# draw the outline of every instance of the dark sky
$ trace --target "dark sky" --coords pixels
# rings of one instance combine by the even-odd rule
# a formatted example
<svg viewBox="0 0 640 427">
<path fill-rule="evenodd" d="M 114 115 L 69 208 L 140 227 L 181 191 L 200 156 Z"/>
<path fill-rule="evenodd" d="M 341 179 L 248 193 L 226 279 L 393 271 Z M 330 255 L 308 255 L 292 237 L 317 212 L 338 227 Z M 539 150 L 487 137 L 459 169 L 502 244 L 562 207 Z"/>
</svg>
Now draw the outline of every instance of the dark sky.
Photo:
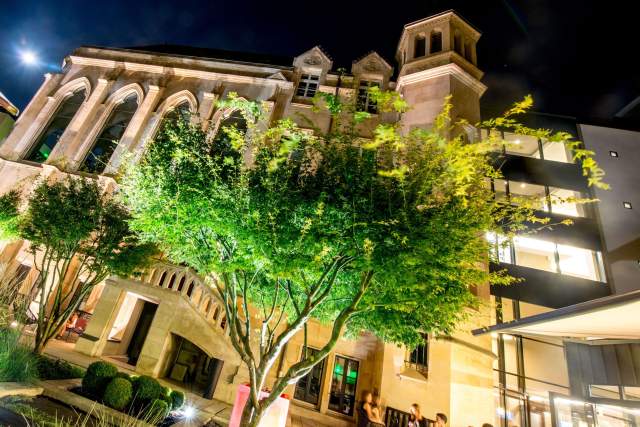
<svg viewBox="0 0 640 427">
<path fill-rule="evenodd" d="M 456 1 L 433 0 L 411 1 L 244 1 L 240 0 L 210 1 L 177 0 L 164 2 L 153 0 L 103 1 L 99 2 L 85 1 L 55 1 L 4 0 L 0 19 L 0 90 L 20 108 L 24 107 L 42 81 L 42 73 L 60 66 L 63 57 L 82 44 L 123 47 L 159 43 L 182 44 L 224 49 L 250 51 L 294 56 L 319 43 L 334 58 L 334 66 L 350 66 L 352 60 L 371 50 L 376 50 L 395 66 L 394 53 L 403 24 L 448 9 L 455 8 L 483 33 L 478 46 L 479 67 L 486 72 L 483 82 L 490 86 L 483 99 L 485 109 L 501 108 L 528 93 L 533 93 L 537 110 L 574 116 L 608 118 L 640 94 L 640 74 L 636 65 L 638 54 L 638 14 L 629 7 L 634 2 L 615 0 L 478 0 Z M 29 69 L 19 62 L 20 49 L 31 49 L 39 54 L 42 64 Z"/>
</svg>

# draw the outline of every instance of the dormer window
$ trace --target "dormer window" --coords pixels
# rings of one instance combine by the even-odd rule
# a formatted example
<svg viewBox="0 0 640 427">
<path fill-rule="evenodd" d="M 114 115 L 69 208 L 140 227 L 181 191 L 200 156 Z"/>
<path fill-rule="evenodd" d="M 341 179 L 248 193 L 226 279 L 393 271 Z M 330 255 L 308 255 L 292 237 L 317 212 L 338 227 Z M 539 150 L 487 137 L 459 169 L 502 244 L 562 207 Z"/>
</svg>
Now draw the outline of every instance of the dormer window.
<svg viewBox="0 0 640 427">
<path fill-rule="evenodd" d="M 380 87 L 380 83 L 374 81 L 360 80 L 358 91 L 357 104 L 357 111 L 364 111 L 373 114 L 377 114 L 377 106 L 375 100 L 372 99 L 369 90 L 372 87 Z"/>
<path fill-rule="evenodd" d="M 442 32 L 435 30 L 431 32 L 430 37 L 430 53 L 436 53 L 442 51 Z"/>
<path fill-rule="evenodd" d="M 302 74 L 297 88 L 296 95 L 298 97 L 308 98 L 312 98 L 316 93 L 318 88 L 319 82 L 319 75 L 309 74 Z"/>
</svg>

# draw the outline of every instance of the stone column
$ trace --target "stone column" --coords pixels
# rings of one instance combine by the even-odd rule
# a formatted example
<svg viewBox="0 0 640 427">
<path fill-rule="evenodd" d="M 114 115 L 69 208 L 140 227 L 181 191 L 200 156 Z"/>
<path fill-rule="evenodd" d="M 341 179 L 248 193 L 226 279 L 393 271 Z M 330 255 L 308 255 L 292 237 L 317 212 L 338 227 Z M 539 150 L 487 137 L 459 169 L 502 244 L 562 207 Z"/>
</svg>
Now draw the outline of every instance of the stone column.
<svg viewBox="0 0 640 427">
<path fill-rule="evenodd" d="M 165 88 L 154 85 L 149 85 L 148 91 L 141 104 L 134 114 L 113 154 L 110 161 L 105 170 L 105 174 L 115 173 L 122 163 L 123 157 L 127 152 L 135 150 L 144 127 L 154 110 Z"/>
<path fill-rule="evenodd" d="M 96 356 L 101 354 L 106 344 L 109 333 L 124 300 L 126 293 L 117 287 L 107 283 L 97 304 L 94 312 L 83 335 L 79 338 L 75 346 L 75 351 L 92 356 Z"/>
<path fill-rule="evenodd" d="M 35 133 L 43 123 L 36 118 L 43 119 L 49 119 L 44 115 L 40 116 L 39 114 L 47 104 L 49 96 L 58 85 L 65 74 L 54 74 L 46 73 L 44 81 L 36 93 L 22 113 L 18 118 L 11 133 L 0 147 L 0 156 L 12 160 L 18 160 L 21 156 Z"/>
<path fill-rule="evenodd" d="M 215 108 L 215 105 L 219 97 L 216 93 L 204 92 L 203 91 L 198 112 L 199 118 L 202 124 L 203 131 L 207 131 L 210 125 L 210 120 L 213 112 Z"/>
<path fill-rule="evenodd" d="M 95 87 L 89 97 L 80 107 L 62 135 L 56 146 L 48 159 L 47 163 L 58 163 L 65 160 L 69 161 L 73 159 L 83 140 L 83 136 L 93 127 L 96 112 L 106 96 L 113 82 L 107 79 L 99 78 Z"/>
</svg>

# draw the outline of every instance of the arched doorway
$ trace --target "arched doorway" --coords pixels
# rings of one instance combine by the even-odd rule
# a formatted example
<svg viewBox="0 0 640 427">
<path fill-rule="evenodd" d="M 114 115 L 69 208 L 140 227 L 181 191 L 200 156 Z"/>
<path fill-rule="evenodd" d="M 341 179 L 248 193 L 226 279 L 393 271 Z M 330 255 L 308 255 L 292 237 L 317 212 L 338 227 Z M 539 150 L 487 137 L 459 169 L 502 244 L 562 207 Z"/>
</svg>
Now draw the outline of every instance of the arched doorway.
<svg viewBox="0 0 640 427">
<path fill-rule="evenodd" d="M 222 360 L 208 356 L 201 348 L 185 338 L 175 334 L 171 334 L 172 349 L 168 360 L 168 364 L 165 373 L 165 378 L 174 383 L 206 398 L 210 399 L 213 397 L 222 368 L 224 362 Z"/>
</svg>

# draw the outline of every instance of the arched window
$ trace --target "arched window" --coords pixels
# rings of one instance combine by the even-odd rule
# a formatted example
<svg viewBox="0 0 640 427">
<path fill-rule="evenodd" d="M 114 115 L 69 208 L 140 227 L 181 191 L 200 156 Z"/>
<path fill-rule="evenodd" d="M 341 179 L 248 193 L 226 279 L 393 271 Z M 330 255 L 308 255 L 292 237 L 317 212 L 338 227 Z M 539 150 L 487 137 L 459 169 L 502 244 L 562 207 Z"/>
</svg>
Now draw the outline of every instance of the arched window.
<svg viewBox="0 0 640 427">
<path fill-rule="evenodd" d="M 51 120 L 31 149 L 26 157 L 26 160 L 42 163 L 47 160 L 65 130 L 86 98 L 86 91 L 83 87 L 72 94 L 62 101 L 56 112 Z"/>
<path fill-rule="evenodd" d="M 424 35 L 419 35 L 415 38 L 414 49 L 414 58 L 418 58 L 426 55 L 426 39 Z"/>
<path fill-rule="evenodd" d="M 165 272 L 163 272 L 158 284 L 159 287 L 163 287 L 164 283 L 167 274 L 166 270 Z"/>
<path fill-rule="evenodd" d="M 431 32 L 430 37 L 430 53 L 436 53 L 442 51 L 442 32 L 435 30 Z"/>
<path fill-rule="evenodd" d="M 184 99 L 184 101 L 172 108 L 167 111 L 164 115 L 161 120 L 160 127 L 159 129 L 161 129 L 168 123 L 176 120 L 180 118 L 186 118 L 190 113 L 190 105 L 188 101 Z"/>
<path fill-rule="evenodd" d="M 92 148 L 81 166 L 81 170 L 92 173 L 99 173 L 103 172 L 120 140 L 126 129 L 138 106 L 138 98 L 136 94 L 131 94 L 115 107 L 112 112 L 103 129 L 97 138 Z"/>
<path fill-rule="evenodd" d="M 218 127 L 217 132 L 213 140 L 211 156 L 223 158 L 233 158 L 237 160 L 240 156 L 239 152 L 232 148 L 231 139 L 224 129 L 232 126 L 240 131 L 246 131 L 247 127 L 246 121 L 239 111 L 235 111 L 227 117 L 222 119 Z"/>
</svg>

